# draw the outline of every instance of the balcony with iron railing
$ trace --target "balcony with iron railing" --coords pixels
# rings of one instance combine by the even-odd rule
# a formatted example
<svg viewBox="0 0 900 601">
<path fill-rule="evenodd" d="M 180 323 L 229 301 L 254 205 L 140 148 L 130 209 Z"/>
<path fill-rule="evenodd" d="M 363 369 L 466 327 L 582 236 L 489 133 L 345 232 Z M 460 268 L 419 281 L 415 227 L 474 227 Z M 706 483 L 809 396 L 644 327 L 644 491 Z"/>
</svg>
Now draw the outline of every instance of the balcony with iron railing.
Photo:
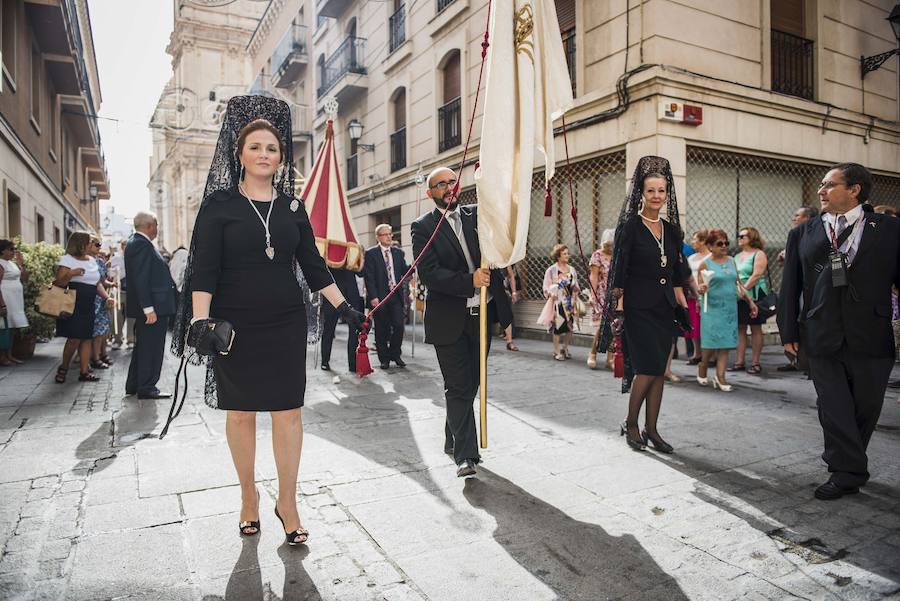
<svg viewBox="0 0 900 601">
<path fill-rule="evenodd" d="M 404 43 L 406 39 L 405 30 L 405 5 L 401 5 L 399 9 L 389 18 L 389 53 L 394 52 L 398 47 Z"/>
<path fill-rule="evenodd" d="M 778 92 L 811 100 L 814 100 L 814 41 L 773 29 L 771 33 L 771 60 L 772 90 Z"/>
<path fill-rule="evenodd" d="M 346 181 L 346 185 L 348 190 L 358 187 L 358 154 L 353 154 L 347 158 Z"/>
<path fill-rule="evenodd" d="M 438 111 L 439 145 L 439 153 L 461 144 L 461 98 L 457 97 L 439 108 Z"/>
<path fill-rule="evenodd" d="M 390 135 L 390 166 L 391 172 L 397 171 L 406 167 L 407 163 L 406 154 L 406 128 L 405 126 Z"/>
<path fill-rule="evenodd" d="M 335 87 L 334 95 L 340 100 L 343 95 L 367 88 L 368 84 L 364 78 L 338 85 L 347 74 L 364 75 L 368 74 L 364 65 L 366 43 L 367 39 L 349 36 L 325 62 L 323 72 L 319 75 L 324 79 L 320 83 L 317 92 L 317 97 L 321 98 Z"/>
<path fill-rule="evenodd" d="M 303 25 L 293 24 L 284 35 L 272 52 L 271 60 L 272 72 L 272 81 L 275 86 L 284 88 L 292 85 L 300 78 L 308 63 L 307 27 Z"/>
</svg>

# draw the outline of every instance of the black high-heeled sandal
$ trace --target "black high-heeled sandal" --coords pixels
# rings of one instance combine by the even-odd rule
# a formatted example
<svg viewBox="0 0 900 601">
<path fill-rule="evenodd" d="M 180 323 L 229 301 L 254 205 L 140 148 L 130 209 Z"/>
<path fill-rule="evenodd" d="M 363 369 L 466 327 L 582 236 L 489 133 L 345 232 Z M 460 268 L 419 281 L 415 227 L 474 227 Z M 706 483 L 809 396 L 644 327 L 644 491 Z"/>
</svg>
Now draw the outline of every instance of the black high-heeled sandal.
<svg viewBox="0 0 900 601">
<path fill-rule="evenodd" d="M 286 543 L 291 546 L 294 546 L 306 543 L 309 537 L 309 532 L 301 526 L 294 531 L 290 532 L 285 531 Z M 284 521 L 280 515 L 276 505 L 275 510 L 275 514 L 282 524 L 283 531 L 285 527 Z M 297 540 L 298 537 L 302 537 L 302 540 Z"/>
<path fill-rule="evenodd" d="M 99 377 L 90 372 L 85 373 L 81 373 L 78 378 L 78 381 L 83 382 L 96 382 L 101 381 Z"/>
<path fill-rule="evenodd" d="M 110 365 L 101 360 L 90 360 L 90 367 L 93 369 L 99 369 L 104 370 L 109 369 Z"/>
<path fill-rule="evenodd" d="M 651 437 L 644 429 L 641 433 L 642 438 L 645 443 L 653 446 L 656 451 L 666 454 L 671 454 L 674 452 L 674 448 L 657 434 L 655 437 Z"/>
<path fill-rule="evenodd" d="M 66 379 L 67 373 L 70 370 L 61 366 L 57 370 L 57 371 L 54 379 L 56 383 L 61 383 L 59 384 L 65 383 Z"/>
<path fill-rule="evenodd" d="M 259 534 L 260 530 L 260 520 L 255 521 L 243 521 L 239 522 L 239 531 L 242 536 L 253 536 Z M 257 489 L 258 504 L 257 502 L 257 514 L 259 514 L 259 506 L 260 494 Z M 254 531 L 250 531 L 250 529 L 255 529 Z"/>
<path fill-rule="evenodd" d="M 633 439 L 628 433 L 628 427 L 627 420 L 624 420 L 620 426 L 620 436 L 624 436 L 629 447 L 636 451 L 646 451 L 646 446 L 643 438 Z"/>
</svg>

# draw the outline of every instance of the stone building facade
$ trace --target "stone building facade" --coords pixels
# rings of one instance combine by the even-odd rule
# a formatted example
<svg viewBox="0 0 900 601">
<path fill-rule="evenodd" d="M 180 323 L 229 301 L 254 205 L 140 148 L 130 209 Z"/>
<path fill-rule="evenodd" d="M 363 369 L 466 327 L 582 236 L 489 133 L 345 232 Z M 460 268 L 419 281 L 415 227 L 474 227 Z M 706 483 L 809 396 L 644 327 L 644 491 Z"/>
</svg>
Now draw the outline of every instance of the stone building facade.
<svg viewBox="0 0 900 601">
<path fill-rule="evenodd" d="M 0 237 L 9 238 L 19 236 L 26 242 L 42 241 L 65 244 L 68 234 L 76 230 L 99 230 L 99 200 L 109 198 L 109 183 L 96 117 L 102 101 L 87 0 L 56 0 L 48 2 L 33 2 L 21 0 L 0 0 L 0 48 L 2 55 L 0 82 Z"/>
<path fill-rule="evenodd" d="M 527 300 L 519 305 L 521 326 L 529 326 L 541 301 L 540 283 L 554 243 L 575 244 L 575 226 L 569 216 L 568 177 L 572 177 L 579 217 L 578 228 L 587 255 L 595 248 L 604 229 L 614 226 L 636 160 L 649 153 L 664 156 L 672 163 L 684 228 L 721 227 L 734 237 L 739 227 L 754 226 L 761 230 L 771 255 L 783 247 L 793 211 L 800 205 L 817 205 L 816 188 L 828 165 L 840 161 L 862 162 L 876 174 L 875 204 L 900 204 L 900 96 L 897 57 L 861 78 L 860 58 L 895 48 L 898 43 L 887 20 L 894 0 L 696 0 L 555 0 L 576 103 L 566 116 L 570 169 L 558 136 L 553 216 L 545 218 L 543 168 L 536 170 L 528 257 L 521 266 Z M 280 96 L 297 106 L 296 169 L 304 174 L 324 135 L 324 102 L 333 97 L 340 103 L 335 125 L 337 154 L 358 232 L 369 242 L 378 223 L 392 223 L 402 246 L 409 250 L 409 223 L 433 205 L 424 195 L 423 176 L 437 165 L 458 166 L 474 108 L 474 128 L 467 161 L 478 157 L 482 107 L 474 107 L 488 3 L 477 0 L 433 0 L 369 2 L 362 0 L 270 0 L 247 49 L 251 71 L 245 85 L 252 91 Z M 471 163 L 462 172 L 464 202 L 475 202 Z M 362 136 L 352 139 L 350 124 L 362 125 Z"/>
<path fill-rule="evenodd" d="M 174 25 L 167 51 L 172 57 L 173 74 L 161 95 L 150 124 L 153 129 L 153 144 L 148 185 L 151 209 L 158 215 L 160 222 L 159 246 L 172 252 L 179 246 L 188 246 L 195 216 L 199 207 L 220 127 L 220 118 L 226 102 L 233 95 L 245 92 L 251 76 L 247 56 L 247 45 L 266 7 L 266 2 L 240 0 L 224 6 L 206 6 L 202 3 L 174 2 Z"/>
</svg>

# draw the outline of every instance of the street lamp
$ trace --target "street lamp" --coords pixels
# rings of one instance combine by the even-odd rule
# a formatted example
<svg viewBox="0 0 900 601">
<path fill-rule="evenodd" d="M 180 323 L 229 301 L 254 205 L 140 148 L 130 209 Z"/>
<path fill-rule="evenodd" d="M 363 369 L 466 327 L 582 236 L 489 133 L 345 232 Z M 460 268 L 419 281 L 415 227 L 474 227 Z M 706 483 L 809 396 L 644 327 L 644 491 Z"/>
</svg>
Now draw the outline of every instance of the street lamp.
<svg viewBox="0 0 900 601">
<path fill-rule="evenodd" d="M 897 4 L 886 19 L 890 23 L 898 43 L 898 48 L 876 55 L 870 57 L 860 56 L 861 74 L 863 80 L 867 73 L 877 70 L 883 63 L 896 54 L 900 54 L 900 4 Z"/>
<path fill-rule="evenodd" d="M 375 145 L 373 144 L 363 144 L 359 142 L 363 132 L 364 125 L 355 118 L 348 123 L 348 129 L 351 140 L 357 142 L 357 149 L 374 153 Z"/>
</svg>

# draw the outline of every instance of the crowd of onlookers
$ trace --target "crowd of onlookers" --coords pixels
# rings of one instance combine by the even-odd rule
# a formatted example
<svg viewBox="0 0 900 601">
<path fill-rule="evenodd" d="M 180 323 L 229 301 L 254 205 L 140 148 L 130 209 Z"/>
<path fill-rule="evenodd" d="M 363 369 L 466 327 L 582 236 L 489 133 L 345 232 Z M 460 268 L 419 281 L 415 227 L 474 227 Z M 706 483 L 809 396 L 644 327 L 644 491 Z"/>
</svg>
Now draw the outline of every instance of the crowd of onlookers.
<svg viewBox="0 0 900 601">
<path fill-rule="evenodd" d="M 763 325 L 774 316 L 775 291 L 764 240 L 756 227 L 741 227 L 734 242 L 722 228 L 694 230 L 682 248 L 691 270 L 691 279 L 684 285 L 692 329 L 682 333 L 687 365 L 697 366 L 696 381 L 702 386 L 710 385 L 727 392 L 733 389 L 727 381 L 727 372 L 743 372 L 759 376 L 763 371 L 761 361 L 764 339 Z M 554 360 L 563 361 L 572 358 L 569 349 L 574 333 L 593 334 L 593 340 L 586 365 L 593 370 L 602 364 L 612 370 L 614 360 L 612 348 L 598 364 L 598 328 L 603 310 L 614 243 L 614 230 L 609 229 L 602 232 L 600 246 L 589 257 L 589 288 L 583 288 L 573 263 L 576 259 L 565 244 L 557 244 L 550 252 L 551 265 L 545 271 L 542 287 L 545 303 L 537 321 L 552 337 Z M 807 371 L 803 349 L 796 356 L 787 356 L 787 363 L 776 368 L 778 372 Z M 794 227 L 818 215 L 818 209 L 805 206 L 797 209 L 791 219 Z M 682 382 L 682 378 L 671 371 L 672 358 L 678 356 L 678 340 L 674 339 L 665 378 L 672 383 Z M 900 350 L 900 316 L 898 312 L 898 297 L 896 289 L 893 296 L 894 335 Z M 891 206 L 881 205 L 874 208 L 875 212 L 897 217 L 897 211 Z M 784 262 L 783 249 L 773 259 L 780 264 Z M 710 378 L 709 369 L 714 368 L 715 374 Z M 729 363 L 731 352 L 735 358 Z"/>
</svg>

